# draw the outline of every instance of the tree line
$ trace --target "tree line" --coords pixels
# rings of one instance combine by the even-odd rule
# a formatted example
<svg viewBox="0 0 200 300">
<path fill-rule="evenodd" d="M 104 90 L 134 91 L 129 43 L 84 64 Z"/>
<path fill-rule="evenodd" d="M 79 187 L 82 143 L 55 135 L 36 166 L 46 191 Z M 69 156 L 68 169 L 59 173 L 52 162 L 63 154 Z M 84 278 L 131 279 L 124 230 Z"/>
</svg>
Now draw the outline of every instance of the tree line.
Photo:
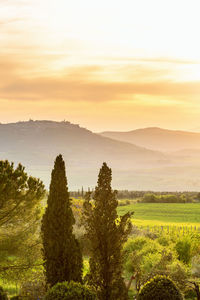
<svg viewBox="0 0 200 300">
<path fill-rule="evenodd" d="M 172 202 L 167 201 L 169 203 L 178 202 L 182 203 L 186 202 L 190 203 L 191 202 L 199 202 L 200 200 L 200 193 L 198 192 L 187 191 L 181 192 L 165 192 L 145 191 L 138 191 L 122 190 L 118 190 L 117 193 L 117 199 L 120 200 L 126 199 L 131 200 L 136 200 L 144 202 L 150 202 L 145 200 L 151 196 L 148 195 L 153 195 L 152 200 L 154 199 L 157 201 L 153 201 L 160 203 L 165 201 L 164 199 L 171 199 Z M 82 186 L 82 188 L 77 190 L 78 191 L 70 191 L 70 195 L 73 197 L 78 198 L 84 198 L 84 197 L 89 190 L 93 196 L 94 189 L 89 187 L 85 190 Z M 160 198 L 160 202 L 158 201 Z M 144 201 L 142 200 L 145 199 Z"/>
<path fill-rule="evenodd" d="M 171 194 L 157 195 L 152 193 L 148 193 L 144 195 L 140 201 L 140 202 L 145 203 L 190 203 L 194 201 L 192 198 L 187 196 L 188 195 L 182 194 Z"/>
</svg>

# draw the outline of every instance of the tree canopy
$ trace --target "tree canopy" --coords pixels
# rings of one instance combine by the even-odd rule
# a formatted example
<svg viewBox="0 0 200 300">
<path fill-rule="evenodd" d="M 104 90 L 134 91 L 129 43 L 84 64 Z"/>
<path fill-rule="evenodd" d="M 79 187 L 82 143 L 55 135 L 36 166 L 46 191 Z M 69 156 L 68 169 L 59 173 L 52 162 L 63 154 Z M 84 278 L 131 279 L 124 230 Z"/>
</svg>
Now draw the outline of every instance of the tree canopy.
<svg viewBox="0 0 200 300">
<path fill-rule="evenodd" d="M 50 187 L 46 210 L 42 220 L 42 226 L 41 230 L 43 243 L 43 251 L 44 265 L 47 283 L 52 286 L 59 282 L 68 281 L 82 281 L 82 256 L 79 244 L 73 233 L 73 226 L 75 222 L 71 206 L 71 201 L 69 197 L 65 167 L 65 164 L 61 155 L 56 157 L 53 170 L 52 170 Z"/>
<path fill-rule="evenodd" d="M 41 208 L 41 201 L 45 193 L 45 189 L 43 184 L 40 180 L 30 176 L 25 172 L 25 168 L 20 164 L 15 168 L 13 163 L 7 161 L 0 161 L 0 239 L 0 273 L 9 274 L 11 277 L 12 271 L 20 270 L 20 276 L 23 270 L 27 270 L 36 263 L 37 259 L 39 241 L 38 228 L 40 224 Z"/>
<path fill-rule="evenodd" d="M 88 193 L 84 205 L 84 219 L 86 228 L 87 236 L 90 242 L 90 259 L 89 263 L 90 265 L 89 282 L 96 288 L 99 299 L 105 300 L 118 299 L 127 299 L 127 292 L 122 275 L 123 271 L 122 260 L 122 250 L 123 244 L 126 240 L 131 228 L 131 223 L 129 218 L 131 214 L 129 213 L 119 218 L 117 214 L 117 208 L 118 202 L 116 198 L 117 192 L 111 189 L 112 172 L 105 162 L 99 172 L 97 187 L 96 186 L 92 202 Z"/>
</svg>

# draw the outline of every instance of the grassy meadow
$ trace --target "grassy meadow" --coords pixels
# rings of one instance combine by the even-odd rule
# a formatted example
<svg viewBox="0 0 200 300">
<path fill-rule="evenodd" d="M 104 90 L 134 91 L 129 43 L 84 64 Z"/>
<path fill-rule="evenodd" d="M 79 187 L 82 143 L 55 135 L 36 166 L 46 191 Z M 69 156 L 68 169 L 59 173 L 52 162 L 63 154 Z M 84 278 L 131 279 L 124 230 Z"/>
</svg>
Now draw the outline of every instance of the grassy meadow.
<svg viewBox="0 0 200 300">
<path fill-rule="evenodd" d="M 132 204 L 118 207 L 118 215 L 122 215 L 130 211 L 135 212 L 132 218 L 133 222 L 136 226 L 151 226 L 149 227 L 156 226 L 187 226 L 200 227 L 200 203 L 134 203 Z"/>
</svg>

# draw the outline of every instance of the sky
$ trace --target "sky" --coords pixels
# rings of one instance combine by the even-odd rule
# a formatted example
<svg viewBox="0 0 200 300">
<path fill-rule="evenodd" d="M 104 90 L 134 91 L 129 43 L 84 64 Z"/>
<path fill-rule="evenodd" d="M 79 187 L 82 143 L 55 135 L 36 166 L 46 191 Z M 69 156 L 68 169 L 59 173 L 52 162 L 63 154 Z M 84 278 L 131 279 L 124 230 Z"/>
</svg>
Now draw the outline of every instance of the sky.
<svg viewBox="0 0 200 300">
<path fill-rule="evenodd" d="M 172 129 L 193 130 L 200 130 L 200 41 L 199 36 L 200 20 L 199 16 L 200 6 L 199 0 L 97 0 L 0 0 L 0 122 L 5 123 L 31 119 L 67 120 L 97 132 L 107 130 L 116 130 L 125 131 L 143 127 L 160 127 Z"/>
</svg>

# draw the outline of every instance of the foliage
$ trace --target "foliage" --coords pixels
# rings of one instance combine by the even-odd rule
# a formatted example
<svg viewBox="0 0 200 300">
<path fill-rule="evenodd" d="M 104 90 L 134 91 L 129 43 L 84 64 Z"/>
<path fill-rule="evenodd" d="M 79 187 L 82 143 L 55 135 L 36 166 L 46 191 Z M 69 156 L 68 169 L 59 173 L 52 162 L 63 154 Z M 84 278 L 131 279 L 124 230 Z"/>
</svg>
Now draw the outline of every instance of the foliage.
<svg viewBox="0 0 200 300">
<path fill-rule="evenodd" d="M 8 300 L 8 299 L 6 292 L 2 289 L 4 288 L 0 287 L 0 300 Z"/>
<path fill-rule="evenodd" d="M 130 213 L 127 214 L 118 218 L 117 211 L 117 207 L 118 203 L 116 199 L 116 191 L 112 191 L 111 185 L 112 175 L 111 169 L 107 165 L 105 162 L 99 172 L 98 181 L 93 197 L 93 204 L 90 200 L 90 193 L 86 195 L 84 206 L 84 221 L 86 229 L 86 235 L 90 243 L 90 259 L 89 263 L 90 265 L 89 282 L 96 289 L 100 300 L 123 299 L 127 299 L 127 291 L 125 287 L 122 275 L 123 271 L 122 258 L 122 246 L 131 230 Z"/>
<path fill-rule="evenodd" d="M 194 289 L 190 288 L 186 289 L 186 290 L 184 294 L 185 299 L 192 300 L 190 299 L 195 299 L 196 300 L 196 293 Z"/>
<path fill-rule="evenodd" d="M 162 299 L 163 300 L 180 300 L 184 299 L 180 292 L 176 286 L 173 282 L 173 281 L 168 278 L 164 276 L 160 276 L 158 275 L 153 278 L 144 285 L 140 292 L 138 296 L 138 300 L 147 300 L 151 299 L 158 300 Z"/>
<path fill-rule="evenodd" d="M 37 264 L 40 256 L 40 243 L 38 235 L 38 229 L 40 225 L 41 207 L 40 202 L 43 197 L 45 192 L 43 183 L 40 180 L 27 175 L 24 168 L 20 163 L 15 170 L 14 164 L 7 161 L 0 161 L 0 267 L 0 273 L 3 274 L 4 279 L 19 280 L 28 269 Z M 18 274 L 16 279 L 16 273 Z"/>
<path fill-rule="evenodd" d="M 200 284 L 199 280 L 200 274 L 200 258 L 199 253 L 192 257 L 191 262 L 191 275 L 192 275 L 189 281 L 188 282 L 188 293 L 190 294 L 195 293 L 197 297 L 197 299 L 200 299 Z"/>
<path fill-rule="evenodd" d="M 76 199 L 72 198 L 71 201 L 73 214 L 75 218 L 76 222 L 76 225 L 80 226 L 82 225 L 81 218 L 82 220 L 83 204 L 84 200 L 82 199 Z"/>
<path fill-rule="evenodd" d="M 148 193 L 144 195 L 141 201 L 141 202 L 146 203 L 184 203 L 193 201 L 190 199 L 192 198 L 188 198 L 183 194 L 173 194 L 161 195 L 157 195 L 153 193 Z"/>
<path fill-rule="evenodd" d="M 177 250 L 179 260 L 183 261 L 185 264 L 189 264 L 191 260 L 191 249 L 192 245 L 191 244 L 191 240 L 189 236 L 185 236 L 181 238 L 180 238 L 177 242 L 175 246 L 176 252 Z"/>
<path fill-rule="evenodd" d="M 56 157 L 53 171 L 52 171 L 50 189 L 46 209 L 42 221 L 42 226 L 41 230 L 43 243 L 43 249 L 44 265 L 47 283 L 51 286 L 55 285 L 58 282 L 75 280 L 73 281 L 82 281 L 82 268 L 83 264 L 82 260 L 82 256 L 79 244 L 73 233 L 73 226 L 75 222 L 71 206 L 71 202 L 68 191 L 66 174 L 65 171 L 65 164 L 61 155 Z"/>
<path fill-rule="evenodd" d="M 20 293 L 19 291 L 20 296 L 26 299 L 36 299 L 41 298 L 45 295 L 46 289 L 46 285 L 44 276 L 43 271 L 42 269 L 38 270 L 32 270 L 24 280 L 24 281 L 21 282 L 20 287 Z"/>
<path fill-rule="evenodd" d="M 131 204 L 130 200 L 126 199 L 122 200 L 119 200 L 118 202 L 118 206 L 125 206 Z"/>
<path fill-rule="evenodd" d="M 29 220 L 31 216 L 35 214 L 35 211 L 31 211 L 38 203 L 41 198 L 44 194 L 44 186 L 40 180 L 32 177 L 28 177 L 27 173 L 24 172 L 24 168 L 20 163 L 15 170 L 14 168 L 14 164 L 7 161 L 0 161 L 0 208 L 1 206 L 0 215 L 0 227 L 7 226 L 7 228 L 15 226 L 20 226 L 22 222 L 24 225 Z M 25 212 L 30 214 L 25 214 Z"/>
<path fill-rule="evenodd" d="M 83 205 L 84 200 L 82 199 L 76 199 L 72 198 L 72 209 L 75 219 L 75 223 L 73 227 L 73 231 L 77 239 L 78 240 L 82 250 L 82 254 L 87 256 L 89 254 L 88 249 L 88 240 L 85 235 L 85 228 L 83 224 L 82 223 Z"/>
<path fill-rule="evenodd" d="M 200 201 L 200 193 L 196 192 L 187 192 L 189 191 L 181 192 L 162 192 L 142 191 L 138 191 L 122 190 L 118 190 L 117 197 L 119 200 L 123 199 L 136 200 L 134 201 L 140 200 L 147 194 L 153 194 L 157 197 L 164 196 L 170 196 L 172 195 L 173 197 L 186 199 L 186 202 L 199 201 Z M 86 192 L 82 190 L 74 191 L 70 192 L 71 195 L 76 198 L 80 198 L 85 196 Z M 89 192 L 89 187 L 88 190 Z"/>
<path fill-rule="evenodd" d="M 175 248 L 178 255 L 179 260 L 183 261 L 186 264 L 190 264 L 192 260 L 192 258 L 197 257 L 198 257 L 200 248 L 200 235 L 196 233 L 191 233 L 193 234 L 189 234 L 179 237 L 176 241 Z"/>
<path fill-rule="evenodd" d="M 20 300 L 20 296 L 14 296 L 9 299 L 11 300 Z"/>
<path fill-rule="evenodd" d="M 71 281 L 72 282 L 66 282 L 58 283 L 50 289 L 47 293 L 45 297 L 45 300 L 91 300 L 95 300 L 96 298 L 95 293 L 87 286 L 82 285 L 82 284 Z"/>
<path fill-rule="evenodd" d="M 187 281 L 188 275 L 188 270 L 183 263 L 178 260 L 177 255 L 173 248 L 173 245 L 170 240 L 162 238 L 157 239 L 153 240 L 148 237 L 141 236 L 140 238 L 139 236 L 135 238 L 130 238 L 127 242 L 124 247 L 124 255 L 125 269 L 129 276 L 131 274 L 135 274 L 136 285 L 136 289 L 139 291 L 142 284 L 143 284 L 148 280 L 156 275 L 168 275 L 171 279 L 175 281 L 178 286 L 182 289 L 184 289 Z"/>
<path fill-rule="evenodd" d="M 200 255 L 195 255 L 197 256 L 192 257 L 191 264 L 192 268 L 191 271 L 193 276 L 199 278 L 200 276 Z"/>
</svg>

